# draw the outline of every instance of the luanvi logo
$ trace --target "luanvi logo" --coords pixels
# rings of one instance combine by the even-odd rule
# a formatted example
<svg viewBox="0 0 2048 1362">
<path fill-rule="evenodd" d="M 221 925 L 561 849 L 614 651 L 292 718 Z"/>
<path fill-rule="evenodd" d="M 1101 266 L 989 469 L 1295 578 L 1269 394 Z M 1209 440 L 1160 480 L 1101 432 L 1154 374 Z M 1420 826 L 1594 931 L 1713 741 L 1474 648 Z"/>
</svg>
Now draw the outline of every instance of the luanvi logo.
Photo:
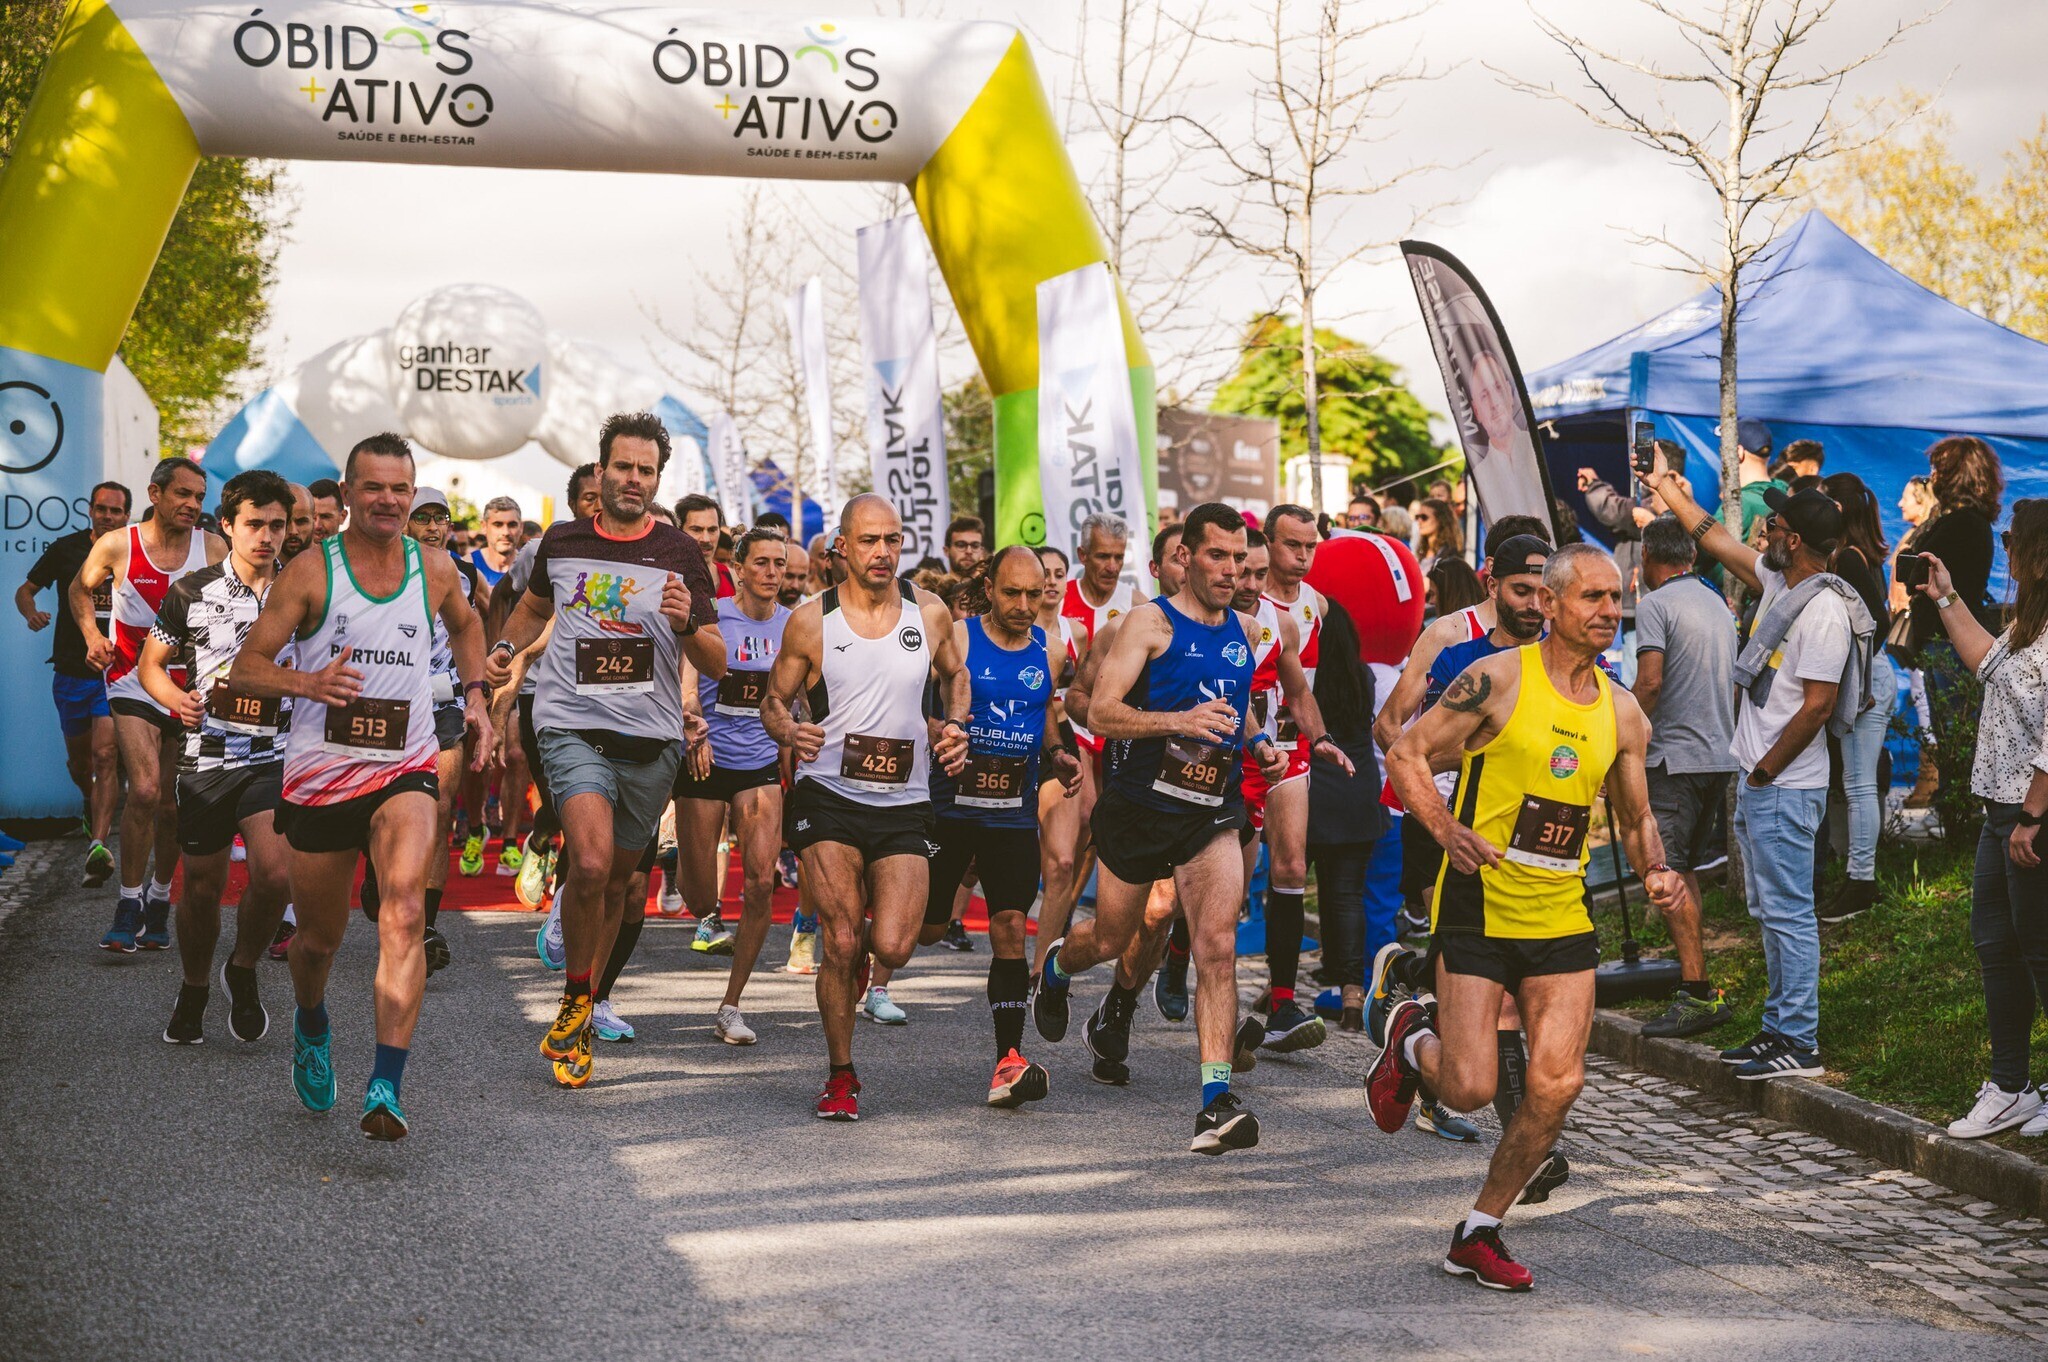
<svg viewBox="0 0 2048 1362">
<path fill-rule="evenodd" d="M 749 142 L 745 155 L 795 159 L 878 160 L 878 153 L 864 148 L 888 141 L 898 128 L 899 116 L 892 103 L 874 95 L 881 83 L 874 49 L 853 45 L 844 26 L 830 20 L 804 25 L 802 41 L 788 44 L 692 41 L 673 28 L 652 48 L 653 70 L 664 83 L 679 87 L 696 85 L 718 97 L 708 105 L 737 141 Z M 797 69 L 819 67 L 828 85 L 836 78 L 846 95 L 773 94 Z"/>
<path fill-rule="evenodd" d="M 262 69 L 281 62 L 287 70 L 307 72 L 305 85 L 295 87 L 324 123 L 335 124 L 340 140 L 404 143 L 475 144 L 468 131 L 487 123 L 494 110 L 494 97 L 481 83 L 460 80 L 475 66 L 467 30 L 445 26 L 441 4 L 401 4 L 390 7 L 396 22 L 382 33 L 358 24 L 271 23 L 260 6 L 232 33 L 235 56 L 248 67 Z"/>
</svg>

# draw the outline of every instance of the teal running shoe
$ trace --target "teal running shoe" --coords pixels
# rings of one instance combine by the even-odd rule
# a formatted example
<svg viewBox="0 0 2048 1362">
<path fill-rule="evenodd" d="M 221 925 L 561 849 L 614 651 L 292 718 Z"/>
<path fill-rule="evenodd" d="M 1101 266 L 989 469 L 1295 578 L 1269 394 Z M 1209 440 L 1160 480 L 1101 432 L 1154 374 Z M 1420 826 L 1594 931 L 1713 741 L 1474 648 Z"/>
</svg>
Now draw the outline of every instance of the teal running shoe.
<svg viewBox="0 0 2048 1362">
<path fill-rule="evenodd" d="M 565 969 L 566 960 L 560 902 L 558 897 L 543 927 L 536 932 L 536 952 L 541 962 L 551 971 L 561 971 Z"/>
<path fill-rule="evenodd" d="M 890 999 L 886 986 L 875 986 L 868 990 L 862 1009 L 869 1020 L 878 1024 L 896 1026 L 906 1024 L 908 1019 L 903 1009 Z"/>
<path fill-rule="evenodd" d="M 330 1060 L 331 1033 L 315 1040 L 307 1038 L 299 1028 L 295 1019 L 293 1030 L 294 1049 L 293 1074 L 295 1091 L 303 1105 L 310 1111 L 324 1112 L 330 1109 L 336 1100 L 336 1088 Z"/>
<path fill-rule="evenodd" d="M 1433 1134 L 1447 1141 L 1459 1143 L 1476 1143 L 1481 1137 L 1481 1132 L 1477 1126 L 1446 1106 L 1441 1101 L 1430 1098 L 1417 1104 L 1415 1115 L 1415 1126 L 1420 1131 Z"/>
<path fill-rule="evenodd" d="M 366 1094 L 360 1128 L 368 1139 L 385 1142 L 395 1142 L 407 1135 L 409 1127 L 392 1084 L 387 1079 L 371 1080 Z"/>
<path fill-rule="evenodd" d="M 725 956 L 732 956 L 734 949 L 734 934 L 724 927 L 721 917 L 714 911 L 700 920 L 691 948 L 694 952 Z"/>
</svg>

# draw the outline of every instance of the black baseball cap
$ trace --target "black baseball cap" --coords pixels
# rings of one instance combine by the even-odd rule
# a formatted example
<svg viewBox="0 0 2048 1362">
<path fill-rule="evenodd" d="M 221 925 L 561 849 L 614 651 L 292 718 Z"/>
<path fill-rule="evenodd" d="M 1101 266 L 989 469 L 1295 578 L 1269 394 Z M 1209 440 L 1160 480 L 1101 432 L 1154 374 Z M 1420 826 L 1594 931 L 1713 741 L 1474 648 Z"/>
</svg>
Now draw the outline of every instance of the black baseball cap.
<svg viewBox="0 0 2048 1362">
<path fill-rule="evenodd" d="M 1844 533 L 1844 520 L 1839 506 L 1823 492 L 1813 487 L 1793 494 L 1776 487 L 1768 487 L 1762 493 L 1763 501 L 1787 528 L 1815 547 L 1831 549 Z"/>
<path fill-rule="evenodd" d="M 1512 536 L 1497 547 L 1492 557 L 1491 575 L 1497 581 L 1513 575 L 1536 573 L 1540 574 L 1554 551 L 1551 545 L 1535 535 L 1521 534 Z"/>
</svg>

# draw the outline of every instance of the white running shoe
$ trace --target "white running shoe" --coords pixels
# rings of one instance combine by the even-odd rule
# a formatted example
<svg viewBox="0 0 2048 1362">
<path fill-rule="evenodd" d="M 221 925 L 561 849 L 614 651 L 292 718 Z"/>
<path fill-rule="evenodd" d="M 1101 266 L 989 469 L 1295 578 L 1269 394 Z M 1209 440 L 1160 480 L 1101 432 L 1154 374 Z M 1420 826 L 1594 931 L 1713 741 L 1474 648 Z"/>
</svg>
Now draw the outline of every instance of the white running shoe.
<svg viewBox="0 0 2048 1362">
<path fill-rule="evenodd" d="M 550 970 L 561 971 L 565 969 L 565 951 L 561 913 L 561 900 L 557 897 L 543 926 L 536 934 L 536 951 L 543 964 Z"/>
<path fill-rule="evenodd" d="M 660 916 L 672 919 L 686 916 L 686 911 L 683 896 L 679 888 L 672 884 L 664 877 L 658 898 L 657 910 Z"/>
<path fill-rule="evenodd" d="M 591 1019 L 597 1038 L 606 1042 L 631 1043 L 637 1034 L 631 1024 L 617 1014 L 610 999 L 605 999 L 594 1004 Z"/>
<path fill-rule="evenodd" d="M 2032 1133 L 2048 1133 L 2048 1116 L 2044 1116 L 2044 1103 L 2040 1093 L 2030 1086 L 2017 1093 L 2006 1092 L 1989 1080 L 1981 1085 L 1974 1105 L 1969 1114 L 1951 1123 L 1946 1130 L 1950 1136 L 1962 1139 L 1979 1139 L 2019 1126 L 2039 1125 L 2041 1129 Z"/>
<path fill-rule="evenodd" d="M 757 1035 L 746 1023 L 738 1005 L 721 1004 L 718 1010 L 715 1026 L 715 1032 L 721 1040 L 730 1045 L 742 1046 L 756 1043 Z"/>
<path fill-rule="evenodd" d="M 231 852 L 230 857 L 231 863 L 245 863 L 247 859 L 247 849 L 238 835 L 231 844 Z"/>
<path fill-rule="evenodd" d="M 2038 1094 L 2044 1098 L 2033 1117 L 2018 1129 L 2021 1136 L 2036 1137 L 2048 1135 L 2048 1094 Z"/>
<path fill-rule="evenodd" d="M 887 988 L 883 986 L 872 986 L 869 990 L 863 1005 L 863 1011 L 872 1022 L 885 1025 L 903 1025 L 907 1023 L 907 1013 L 890 999 Z"/>
</svg>

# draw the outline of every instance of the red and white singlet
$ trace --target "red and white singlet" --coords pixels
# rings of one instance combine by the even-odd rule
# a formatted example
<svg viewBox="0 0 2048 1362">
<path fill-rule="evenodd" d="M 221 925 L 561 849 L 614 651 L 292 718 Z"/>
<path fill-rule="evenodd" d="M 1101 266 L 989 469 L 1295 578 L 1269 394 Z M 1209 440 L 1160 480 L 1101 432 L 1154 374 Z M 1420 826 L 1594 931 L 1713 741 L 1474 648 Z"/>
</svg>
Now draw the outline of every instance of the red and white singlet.
<svg viewBox="0 0 2048 1362">
<path fill-rule="evenodd" d="M 1067 582 L 1061 609 L 1061 618 L 1072 622 L 1063 632 L 1070 657 L 1077 669 L 1100 626 L 1132 609 L 1135 601 L 1132 591 L 1121 582 L 1109 601 L 1100 606 L 1091 605 L 1081 593 L 1080 580 L 1077 576 Z M 1092 752 L 1101 753 L 1104 740 L 1090 733 L 1080 724 L 1072 723 L 1077 742 Z"/>
<path fill-rule="evenodd" d="M 1293 617 L 1299 638 L 1299 657 L 1308 683 L 1312 688 L 1319 658 L 1320 631 L 1323 609 L 1321 596 L 1304 581 L 1297 585 L 1297 597 L 1292 603 L 1280 601 L 1270 595 L 1266 597 L 1280 612 Z M 1300 735 L 1282 702 L 1277 711 L 1276 739 L 1285 742 L 1281 731 L 1291 733 L 1294 746 L 1286 773 L 1278 784 L 1306 777 L 1311 761 L 1310 748 L 1306 738 Z"/>
<path fill-rule="evenodd" d="M 167 571 L 157 568 L 143 548 L 140 525 L 128 527 L 128 560 L 126 570 L 113 582 L 111 620 L 117 659 L 104 673 L 109 700 L 124 699 L 147 705 L 160 713 L 167 713 L 145 690 L 136 671 L 142 644 L 155 622 L 172 582 L 207 565 L 207 549 L 204 532 L 195 528 L 190 536 L 187 556 L 181 565 Z M 182 668 L 169 668 L 170 679 L 182 687 L 187 680 Z"/>
</svg>

